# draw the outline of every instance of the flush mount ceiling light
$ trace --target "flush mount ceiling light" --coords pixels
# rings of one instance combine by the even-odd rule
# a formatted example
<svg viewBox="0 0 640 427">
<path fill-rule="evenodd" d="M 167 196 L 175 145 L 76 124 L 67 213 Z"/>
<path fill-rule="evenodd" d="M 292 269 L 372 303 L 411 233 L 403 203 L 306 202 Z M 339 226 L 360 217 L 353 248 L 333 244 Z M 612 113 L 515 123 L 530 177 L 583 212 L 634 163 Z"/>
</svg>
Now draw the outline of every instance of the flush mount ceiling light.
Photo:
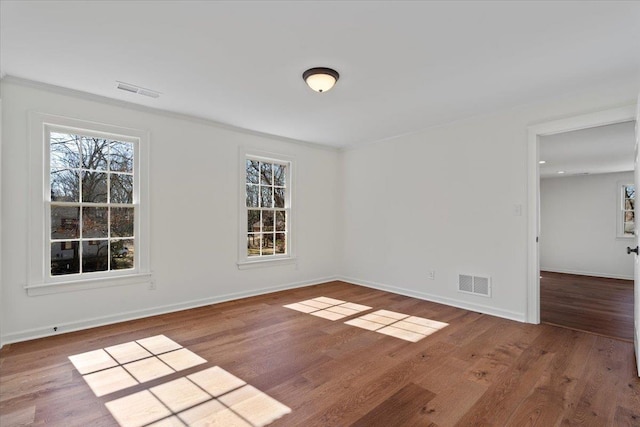
<svg viewBox="0 0 640 427">
<path fill-rule="evenodd" d="M 335 84 L 339 78 L 339 73 L 333 69 L 322 67 L 315 67 L 305 71 L 302 76 L 309 87 L 315 91 L 321 93 L 330 90 Z"/>
</svg>

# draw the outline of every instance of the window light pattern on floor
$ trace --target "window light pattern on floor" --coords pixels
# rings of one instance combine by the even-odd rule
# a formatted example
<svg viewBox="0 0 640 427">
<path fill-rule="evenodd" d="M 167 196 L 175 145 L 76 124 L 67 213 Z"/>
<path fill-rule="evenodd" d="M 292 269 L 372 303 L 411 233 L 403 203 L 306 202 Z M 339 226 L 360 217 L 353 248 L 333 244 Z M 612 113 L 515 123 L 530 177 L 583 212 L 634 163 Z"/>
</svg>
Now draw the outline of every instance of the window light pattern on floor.
<svg viewBox="0 0 640 427">
<path fill-rule="evenodd" d="M 388 335 L 408 341 L 416 342 L 447 326 L 447 323 L 437 321 L 386 310 L 379 310 L 345 322 L 346 324 Z"/>
<path fill-rule="evenodd" d="M 103 396 L 142 383 L 146 382 L 205 363 L 207 361 L 163 335 L 159 335 L 143 339 L 71 356 L 69 358 L 96 396 Z"/>
<path fill-rule="evenodd" d="M 366 310 L 370 310 L 372 307 L 362 305 L 322 296 L 292 304 L 284 305 L 285 308 L 287 308 L 327 319 L 333 321 L 348 317 Z"/>
<path fill-rule="evenodd" d="M 289 408 L 271 397 L 219 367 L 216 366 L 106 403 L 107 408 L 122 427 L 161 426 L 191 426 L 258 427 L 265 426 L 291 412 Z"/>
<path fill-rule="evenodd" d="M 121 427 L 161 426 L 199 426 L 218 425 L 228 427 L 238 426 L 263 427 L 291 412 L 291 409 L 218 366 L 214 366 L 108 402 L 106 406 Z M 102 396 L 208 362 L 207 361 L 163 335 L 159 335 L 143 339 L 71 356 L 70 360 L 97 396 Z"/>
</svg>

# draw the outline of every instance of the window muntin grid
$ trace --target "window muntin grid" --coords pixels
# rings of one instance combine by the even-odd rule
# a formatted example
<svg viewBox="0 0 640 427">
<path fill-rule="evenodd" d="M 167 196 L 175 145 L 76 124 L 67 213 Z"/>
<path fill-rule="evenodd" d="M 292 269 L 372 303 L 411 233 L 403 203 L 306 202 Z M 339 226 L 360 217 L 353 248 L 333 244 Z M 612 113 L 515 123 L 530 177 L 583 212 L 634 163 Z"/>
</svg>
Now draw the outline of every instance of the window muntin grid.
<svg viewBox="0 0 640 427">
<path fill-rule="evenodd" d="M 635 186 L 632 184 L 624 184 L 621 189 L 622 193 L 621 201 L 622 201 L 621 211 L 622 219 L 622 237 L 631 237 L 635 235 Z"/>
<path fill-rule="evenodd" d="M 106 273 L 133 270 L 136 266 L 135 250 L 137 245 L 135 236 L 137 207 L 136 202 L 135 169 L 137 148 L 135 141 L 104 134 L 78 131 L 74 129 L 58 128 L 46 128 L 48 163 L 47 234 L 48 238 L 47 255 L 50 264 L 49 277 Z"/>
<path fill-rule="evenodd" d="M 290 205 L 289 190 L 290 168 L 289 163 L 254 157 L 247 157 L 245 164 L 245 206 L 247 210 L 247 258 L 263 258 L 287 256 L 289 254 L 290 238 L 289 231 Z"/>
</svg>

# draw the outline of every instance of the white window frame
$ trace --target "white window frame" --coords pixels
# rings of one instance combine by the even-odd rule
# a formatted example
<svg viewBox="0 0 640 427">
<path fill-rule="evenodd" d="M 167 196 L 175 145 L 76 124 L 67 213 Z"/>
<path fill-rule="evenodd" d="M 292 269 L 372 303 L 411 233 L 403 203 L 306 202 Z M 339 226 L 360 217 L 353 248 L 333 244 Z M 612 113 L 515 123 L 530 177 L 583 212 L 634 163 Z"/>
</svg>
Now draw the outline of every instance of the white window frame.
<svg viewBox="0 0 640 427">
<path fill-rule="evenodd" d="M 238 196 L 238 216 L 239 220 L 238 249 L 238 268 L 243 269 L 272 266 L 296 263 L 295 246 L 295 212 L 294 207 L 295 195 L 294 191 L 295 173 L 294 157 L 241 147 L 239 151 Z M 249 257 L 247 252 L 248 220 L 248 209 L 246 205 L 246 160 L 255 160 L 287 165 L 285 200 L 285 209 L 287 213 L 286 244 L 287 249 L 286 254 L 263 255 Z"/>
<path fill-rule="evenodd" d="M 149 208 L 148 149 L 149 133 L 145 131 L 36 112 L 29 112 L 30 173 L 29 186 L 30 190 L 29 209 L 31 215 L 29 229 L 29 263 L 28 280 L 25 286 L 28 295 L 32 296 L 110 286 L 141 284 L 151 284 L 149 232 Z M 58 131 L 75 132 L 79 134 L 102 137 L 135 143 L 134 172 L 134 230 L 136 253 L 133 269 L 52 276 L 50 256 L 50 212 L 51 200 L 49 182 L 50 177 L 49 142 L 48 134 L 51 130 Z"/>
<path fill-rule="evenodd" d="M 634 239 L 636 235 L 629 235 L 624 233 L 624 225 L 625 207 L 624 203 L 625 199 L 625 187 L 630 186 L 634 186 L 634 183 L 623 182 L 621 181 L 617 183 L 617 208 L 616 212 L 617 216 L 617 232 L 616 237 L 619 239 Z M 637 218 L 634 214 L 634 218 L 637 222 Z"/>
</svg>

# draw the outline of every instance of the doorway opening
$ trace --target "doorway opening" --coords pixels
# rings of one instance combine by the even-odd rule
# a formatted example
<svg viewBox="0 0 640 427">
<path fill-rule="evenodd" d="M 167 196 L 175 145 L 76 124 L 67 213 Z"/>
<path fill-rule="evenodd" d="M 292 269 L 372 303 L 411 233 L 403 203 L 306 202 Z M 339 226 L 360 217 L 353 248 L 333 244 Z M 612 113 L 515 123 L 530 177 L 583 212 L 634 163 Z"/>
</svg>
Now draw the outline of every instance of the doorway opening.
<svg viewBox="0 0 640 427">
<path fill-rule="evenodd" d="M 539 137 L 540 208 L 539 244 L 540 264 L 540 322 L 598 334 L 629 341 L 633 341 L 633 292 L 634 258 L 626 253 L 625 248 L 634 245 L 635 216 L 634 155 L 635 144 L 634 121 L 614 124 Z"/>
<path fill-rule="evenodd" d="M 528 132 L 528 214 L 528 261 L 527 299 L 526 318 L 529 323 L 540 324 L 540 258 L 539 247 L 540 223 L 540 163 L 540 138 L 546 136 L 626 122 L 635 121 L 636 105 L 618 108 L 545 123 L 529 127 Z"/>
</svg>

